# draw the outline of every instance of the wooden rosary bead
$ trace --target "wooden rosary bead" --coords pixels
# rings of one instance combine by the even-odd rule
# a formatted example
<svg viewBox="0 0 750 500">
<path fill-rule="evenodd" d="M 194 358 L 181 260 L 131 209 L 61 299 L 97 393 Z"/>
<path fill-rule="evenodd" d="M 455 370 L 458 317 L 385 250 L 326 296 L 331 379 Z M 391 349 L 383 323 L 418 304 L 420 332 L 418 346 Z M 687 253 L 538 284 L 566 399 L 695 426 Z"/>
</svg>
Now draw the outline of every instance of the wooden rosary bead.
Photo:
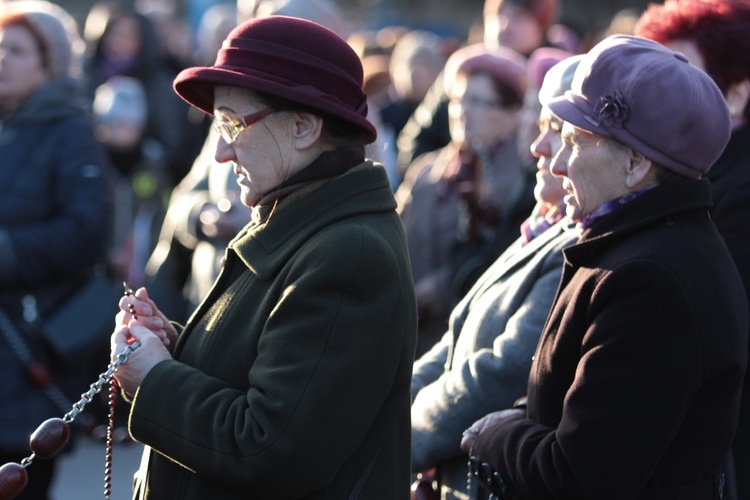
<svg viewBox="0 0 750 500">
<path fill-rule="evenodd" d="M 68 442 L 70 434 L 70 428 L 61 418 L 50 418 L 44 422 L 35 430 L 30 439 L 30 447 L 33 453 L 38 457 L 44 459 L 52 458 L 60 452 Z"/>
<path fill-rule="evenodd" d="M 0 469 L 0 500 L 9 500 L 14 498 L 20 494 L 26 486 L 28 482 L 28 475 L 24 467 L 19 464 L 10 462 L 3 465 Z"/>
</svg>

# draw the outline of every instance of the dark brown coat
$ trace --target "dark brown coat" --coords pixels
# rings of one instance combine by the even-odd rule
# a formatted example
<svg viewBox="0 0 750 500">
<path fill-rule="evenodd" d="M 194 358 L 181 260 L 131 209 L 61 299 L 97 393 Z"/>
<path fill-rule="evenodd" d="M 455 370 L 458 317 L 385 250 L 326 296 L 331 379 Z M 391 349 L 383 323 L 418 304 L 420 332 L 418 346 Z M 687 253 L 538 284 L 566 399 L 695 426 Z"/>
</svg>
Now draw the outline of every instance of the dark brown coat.
<svg viewBox="0 0 750 500">
<path fill-rule="evenodd" d="M 647 192 L 599 220 L 576 244 L 564 251 L 566 259 L 561 286 L 538 348 L 529 381 L 528 419 L 509 420 L 482 433 L 473 452 L 501 472 L 511 492 L 528 499 L 718 499 L 721 467 L 731 444 L 737 421 L 741 386 L 746 366 L 748 321 L 747 300 L 733 260 L 709 216 L 710 192 L 708 181 L 672 181 Z"/>
</svg>

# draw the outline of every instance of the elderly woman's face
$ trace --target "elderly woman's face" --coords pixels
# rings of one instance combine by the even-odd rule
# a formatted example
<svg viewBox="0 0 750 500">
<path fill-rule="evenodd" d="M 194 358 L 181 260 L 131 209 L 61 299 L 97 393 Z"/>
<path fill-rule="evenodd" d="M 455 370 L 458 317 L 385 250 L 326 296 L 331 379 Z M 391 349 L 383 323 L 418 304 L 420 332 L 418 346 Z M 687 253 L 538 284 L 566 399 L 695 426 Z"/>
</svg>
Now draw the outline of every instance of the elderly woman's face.
<svg viewBox="0 0 750 500">
<path fill-rule="evenodd" d="M 563 178 L 554 176 L 550 170 L 552 160 L 562 145 L 561 133 L 562 122 L 552 114 L 548 107 L 544 106 L 539 116 L 539 134 L 530 146 L 531 152 L 537 159 L 536 183 L 534 193 L 536 200 L 551 206 L 557 205 L 563 199 L 567 193 L 563 187 Z"/>
<path fill-rule="evenodd" d="M 215 158 L 219 163 L 234 162 L 234 173 L 238 175 L 237 182 L 240 186 L 242 203 L 249 207 L 253 207 L 274 188 L 294 173 L 288 166 L 288 151 L 283 128 L 283 113 L 272 113 L 241 130 L 230 145 L 221 137 L 218 142 Z M 214 119 L 230 122 L 264 109 L 263 105 L 253 98 L 251 93 L 242 89 L 227 87 L 216 87 L 214 93 Z"/>
<path fill-rule="evenodd" d="M 485 74 L 474 74 L 469 76 L 459 75 L 450 92 L 449 119 L 451 137 L 454 143 L 474 146 L 478 144 L 488 148 L 514 137 L 519 123 L 520 111 L 517 107 L 511 109 L 504 107 L 495 89 L 492 78 Z"/>
<path fill-rule="evenodd" d="M 35 91 L 49 80 L 48 73 L 43 66 L 42 55 L 36 41 L 31 33 L 24 27 L 15 25 L 0 27 L 0 102 L 11 104 L 20 104 Z"/>
<path fill-rule="evenodd" d="M 562 130 L 562 146 L 553 160 L 550 171 L 555 175 L 563 178 L 563 187 L 568 193 L 564 198 L 567 214 L 573 221 L 579 221 L 606 202 L 627 194 L 629 190 L 625 184 L 624 169 L 620 164 L 621 158 L 613 153 L 605 137 L 582 130 L 565 121 Z"/>
</svg>

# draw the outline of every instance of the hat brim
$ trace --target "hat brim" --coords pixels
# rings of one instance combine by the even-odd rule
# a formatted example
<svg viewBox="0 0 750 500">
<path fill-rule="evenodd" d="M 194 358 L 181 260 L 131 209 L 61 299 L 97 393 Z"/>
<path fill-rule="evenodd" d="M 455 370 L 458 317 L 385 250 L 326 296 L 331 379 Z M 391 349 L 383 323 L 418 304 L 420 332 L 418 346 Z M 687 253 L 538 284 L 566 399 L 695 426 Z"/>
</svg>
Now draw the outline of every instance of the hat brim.
<svg viewBox="0 0 750 500">
<path fill-rule="evenodd" d="M 214 110 L 214 87 L 219 86 L 239 87 L 274 96 L 318 110 L 322 113 L 337 117 L 356 126 L 362 131 L 369 142 L 375 141 L 377 134 L 375 127 L 367 119 L 341 104 L 335 101 L 335 97 L 328 96 L 322 93 L 318 96 L 311 93 L 317 90 L 308 86 L 295 88 L 264 78 L 243 72 L 236 72 L 224 68 L 208 67 L 193 67 L 181 71 L 175 79 L 173 85 L 174 90 L 183 100 L 207 114 L 213 116 Z"/>
<path fill-rule="evenodd" d="M 570 123 L 577 127 L 586 131 L 608 137 L 613 137 L 609 130 L 598 120 L 594 118 L 593 109 L 589 103 L 583 98 L 572 91 L 568 90 L 564 95 L 550 100 L 547 104 L 553 114 L 562 120 Z"/>
</svg>

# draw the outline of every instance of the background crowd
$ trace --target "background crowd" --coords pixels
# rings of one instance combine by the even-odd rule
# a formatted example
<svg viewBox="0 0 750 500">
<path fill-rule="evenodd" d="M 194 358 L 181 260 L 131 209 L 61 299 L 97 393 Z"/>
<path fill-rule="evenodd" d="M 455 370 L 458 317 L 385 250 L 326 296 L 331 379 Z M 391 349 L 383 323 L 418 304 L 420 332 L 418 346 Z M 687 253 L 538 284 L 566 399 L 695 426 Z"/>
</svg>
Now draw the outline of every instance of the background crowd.
<svg viewBox="0 0 750 500">
<path fill-rule="evenodd" d="M 533 352 L 551 304 L 563 264 L 561 249 L 575 241 L 562 203 L 563 191 L 550 186 L 549 164 L 559 146 L 560 125 L 546 104 L 569 89 L 578 58 L 612 34 L 636 34 L 680 52 L 710 76 L 723 95 L 733 121 L 730 142 L 707 174 L 714 197 L 711 215 L 735 262 L 746 291 L 750 289 L 750 235 L 742 222 L 750 220 L 750 2 L 743 0 L 646 0 L 490 0 L 466 2 L 456 23 L 412 16 L 421 4 L 406 5 L 398 23 L 393 2 L 350 2 L 327 0 L 148 1 L 103 0 L 88 6 L 75 1 L 0 0 L 0 231 L 0 308 L 24 332 L 36 332 L 95 276 L 106 279 L 101 308 L 110 316 L 123 280 L 134 289 L 145 285 L 165 316 L 183 325 L 210 290 L 219 274 L 228 242 L 251 220 L 251 210 L 241 202 L 233 164 L 214 159 L 217 137 L 209 117 L 187 104 L 171 89 L 175 77 L 188 66 L 211 66 L 224 39 L 238 23 L 275 14 L 309 19 L 325 26 L 345 39 L 361 59 L 370 120 L 377 129 L 377 140 L 368 146 L 367 156 L 383 164 L 403 222 L 417 300 L 418 326 L 412 394 L 412 466 L 450 499 L 483 498 L 484 490 L 461 491 L 465 483 L 465 454 L 459 448 L 460 432 L 486 413 L 510 407 L 524 391 Z M 44 419 L 61 411 L 24 373 L 29 368 L 6 333 L 0 337 L 0 457 L 15 462 L 27 454 L 25 437 Z M 30 348 L 64 390 L 100 373 L 109 347 L 107 330 L 75 370 L 68 367 L 33 333 Z M 750 499 L 750 479 L 733 471 L 750 469 L 750 384 L 745 384 L 734 445 L 726 463 L 725 498 Z M 104 423 L 105 400 L 95 402 L 83 419 L 87 432 Z M 42 498 L 55 469 L 52 461 L 28 498 Z M 459 432 L 459 439 L 444 443 L 448 432 Z M 422 9 L 440 10 L 428 2 Z"/>
</svg>

